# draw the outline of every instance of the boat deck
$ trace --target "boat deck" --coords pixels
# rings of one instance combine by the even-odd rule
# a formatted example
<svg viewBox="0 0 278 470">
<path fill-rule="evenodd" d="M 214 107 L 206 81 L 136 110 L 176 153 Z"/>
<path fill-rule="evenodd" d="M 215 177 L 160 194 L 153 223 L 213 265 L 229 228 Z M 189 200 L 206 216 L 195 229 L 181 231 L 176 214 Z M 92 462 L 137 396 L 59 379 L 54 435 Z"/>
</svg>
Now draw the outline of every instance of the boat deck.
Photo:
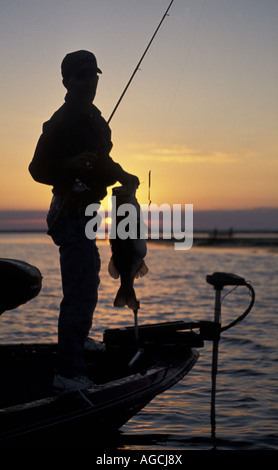
<svg viewBox="0 0 278 470">
<path fill-rule="evenodd" d="M 130 327 L 118 329 L 109 329 L 104 331 L 104 342 L 106 346 L 106 352 L 86 352 L 86 358 L 89 378 L 98 385 L 122 378 L 138 372 L 143 374 L 150 368 L 156 366 L 164 366 L 181 362 L 189 356 L 191 347 L 203 347 L 203 342 L 199 336 L 191 331 L 179 331 L 189 325 L 183 322 L 169 322 L 164 324 L 144 325 L 139 327 L 142 351 L 144 351 L 131 367 L 130 362 L 137 352 L 140 345 L 134 342 L 134 328 Z M 0 345 L 1 380 L 2 382 L 0 394 L 0 408 L 28 402 L 48 397 L 53 395 L 52 384 L 57 351 L 57 344 L 53 343 L 45 344 L 12 344 Z"/>
<path fill-rule="evenodd" d="M 180 381 L 193 367 L 199 356 L 192 343 L 199 347 L 203 344 L 200 338 L 193 335 L 190 342 L 187 332 L 185 336 L 175 334 L 177 324 L 171 329 L 171 325 L 164 326 L 158 325 L 149 337 L 149 328 L 140 329 L 141 343 L 136 345 L 132 329 L 117 330 L 106 332 L 105 338 L 106 352 L 86 352 L 88 375 L 97 385 L 84 390 L 58 395 L 53 394 L 52 384 L 57 352 L 57 344 L 22 344 L 0 345 L 1 376 L 2 380 L 0 403 L 1 426 L 0 441 L 4 441 L 5 445 L 33 445 L 34 442 L 54 443 L 59 440 L 62 434 L 67 442 L 77 434 L 83 437 L 88 425 L 93 424 L 100 430 L 118 430 L 156 396 Z M 167 329 L 169 342 L 165 343 L 165 334 Z M 172 341 L 176 335 L 176 342 Z"/>
<path fill-rule="evenodd" d="M 57 344 L 20 344 L 18 345 L 8 345 L 0 346 L 1 370 L 1 385 L 0 398 L 1 408 L 3 408 L 48 397 L 53 395 L 52 383 L 55 366 Z M 113 348 L 109 349 L 105 352 L 87 352 L 86 355 L 88 371 L 88 376 L 98 385 L 122 378 L 138 372 L 144 374 L 150 367 L 164 364 L 171 363 L 171 355 L 174 363 L 177 359 L 177 351 L 170 347 L 165 350 L 165 346 L 152 348 L 150 345 L 145 351 L 137 362 L 131 367 L 128 366 L 129 361 L 133 358 L 137 350 L 136 348 Z M 188 348 L 180 346 L 179 361 L 188 356 Z"/>
</svg>

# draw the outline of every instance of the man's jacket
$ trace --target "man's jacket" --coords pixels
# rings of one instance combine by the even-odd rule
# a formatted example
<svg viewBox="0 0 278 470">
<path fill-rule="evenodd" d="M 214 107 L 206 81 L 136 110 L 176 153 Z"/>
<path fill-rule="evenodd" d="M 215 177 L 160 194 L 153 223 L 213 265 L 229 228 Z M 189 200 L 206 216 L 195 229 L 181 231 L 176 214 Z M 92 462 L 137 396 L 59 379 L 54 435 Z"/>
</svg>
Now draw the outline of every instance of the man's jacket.
<svg viewBox="0 0 278 470">
<path fill-rule="evenodd" d="M 117 182 L 124 172 L 120 165 L 114 162 L 109 155 L 112 147 L 111 136 L 111 130 L 98 109 L 93 105 L 86 111 L 75 101 L 67 95 L 64 103 L 43 126 L 43 132 L 39 139 L 33 159 L 29 166 L 29 170 L 35 181 L 53 186 L 53 195 L 66 196 L 72 189 L 77 179 L 86 185 L 89 189 L 82 192 L 78 196 L 83 203 L 99 202 L 107 193 L 107 187 Z M 78 155 L 83 152 L 94 152 L 98 157 L 91 170 L 78 170 L 66 169 L 65 164 L 66 160 Z"/>
</svg>

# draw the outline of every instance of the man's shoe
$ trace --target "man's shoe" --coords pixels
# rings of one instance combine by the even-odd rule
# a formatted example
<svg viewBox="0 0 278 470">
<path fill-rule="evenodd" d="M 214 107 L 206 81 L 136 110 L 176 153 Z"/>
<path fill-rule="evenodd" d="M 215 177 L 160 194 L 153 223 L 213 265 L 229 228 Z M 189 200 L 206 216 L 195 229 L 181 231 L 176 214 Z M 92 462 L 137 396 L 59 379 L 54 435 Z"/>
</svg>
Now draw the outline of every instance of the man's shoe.
<svg viewBox="0 0 278 470">
<path fill-rule="evenodd" d="M 94 382 L 90 380 L 87 376 L 80 376 L 69 378 L 67 378 L 59 374 L 58 374 L 54 376 L 53 383 L 53 387 L 56 393 L 68 393 L 74 391 L 80 390 L 93 387 L 95 386 Z"/>
<path fill-rule="evenodd" d="M 87 337 L 85 341 L 84 346 L 85 351 L 96 352 L 103 352 L 107 349 L 106 348 L 104 344 L 89 337 Z"/>
</svg>

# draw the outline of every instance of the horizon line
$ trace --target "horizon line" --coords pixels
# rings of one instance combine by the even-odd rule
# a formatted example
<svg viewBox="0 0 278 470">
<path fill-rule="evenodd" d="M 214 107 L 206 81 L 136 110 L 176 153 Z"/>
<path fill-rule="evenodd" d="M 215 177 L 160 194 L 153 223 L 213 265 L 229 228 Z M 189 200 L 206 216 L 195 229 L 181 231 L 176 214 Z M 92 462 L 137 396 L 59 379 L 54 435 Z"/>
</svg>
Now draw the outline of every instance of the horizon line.
<svg viewBox="0 0 278 470">
<path fill-rule="evenodd" d="M 278 210 L 278 205 L 276 206 L 258 206 L 238 208 L 218 208 L 194 209 L 194 212 L 211 212 L 234 211 L 250 211 L 259 210 Z M 30 213 L 39 212 L 48 212 L 49 208 L 50 207 L 43 209 L 42 208 L 38 209 L 16 209 L 0 208 L 0 213 L 11 212 L 32 212 Z M 170 204 L 166 203 L 157 204 L 155 203 L 151 203 L 160 208 L 163 204 L 167 204 L 172 208 L 173 205 L 177 205 L 184 206 L 188 204 L 186 203 L 174 203 Z M 145 204 L 138 204 L 141 205 L 148 205 L 147 203 Z M 194 203 L 193 206 L 194 208 Z"/>
</svg>

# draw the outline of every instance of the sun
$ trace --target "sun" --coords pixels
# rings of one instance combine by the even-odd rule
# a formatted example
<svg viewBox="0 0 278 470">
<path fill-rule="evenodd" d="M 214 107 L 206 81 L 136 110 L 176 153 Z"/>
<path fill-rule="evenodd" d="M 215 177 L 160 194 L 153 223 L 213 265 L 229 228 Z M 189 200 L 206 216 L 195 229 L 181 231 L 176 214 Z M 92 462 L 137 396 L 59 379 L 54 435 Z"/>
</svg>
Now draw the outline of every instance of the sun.
<svg viewBox="0 0 278 470">
<path fill-rule="evenodd" d="M 112 218 L 110 217 L 106 217 L 105 220 L 105 224 L 109 226 L 109 224 L 110 226 L 112 222 Z"/>
</svg>

